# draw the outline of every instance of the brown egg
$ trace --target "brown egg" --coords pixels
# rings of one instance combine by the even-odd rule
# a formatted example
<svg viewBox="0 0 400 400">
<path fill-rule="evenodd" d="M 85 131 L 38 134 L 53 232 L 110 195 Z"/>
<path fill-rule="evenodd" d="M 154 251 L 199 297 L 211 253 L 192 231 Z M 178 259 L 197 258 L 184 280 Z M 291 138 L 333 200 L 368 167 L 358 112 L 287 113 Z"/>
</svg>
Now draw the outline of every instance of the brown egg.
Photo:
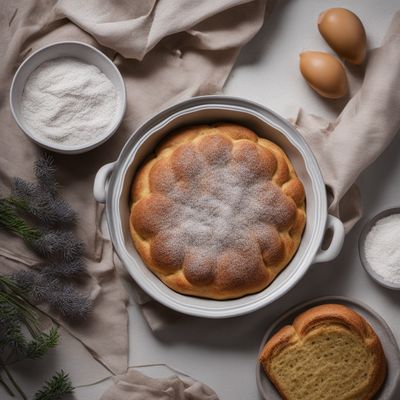
<svg viewBox="0 0 400 400">
<path fill-rule="evenodd" d="M 343 8 L 332 8 L 320 13 L 318 20 L 318 28 L 322 36 L 334 51 L 342 58 L 353 64 L 362 64 L 365 58 L 366 52 L 366 34 L 362 23 L 358 17 L 352 12 Z"/>
<path fill-rule="evenodd" d="M 346 94 L 348 89 L 346 75 L 343 67 L 339 60 L 330 54 L 323 52 L 309 51 L 300 54 L 300 70 L 304 78 L 313 89 L 322 96 L 329 98 L 338 98 L 342 97 Z"/>
</svg>

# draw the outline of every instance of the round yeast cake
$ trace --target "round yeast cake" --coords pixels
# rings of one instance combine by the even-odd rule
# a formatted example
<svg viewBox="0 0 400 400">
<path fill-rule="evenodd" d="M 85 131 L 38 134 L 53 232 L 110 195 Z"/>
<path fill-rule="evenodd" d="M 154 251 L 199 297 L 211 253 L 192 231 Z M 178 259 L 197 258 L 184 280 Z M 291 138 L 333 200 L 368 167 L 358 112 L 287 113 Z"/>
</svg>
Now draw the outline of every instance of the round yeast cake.
<svg viewBox="0 0 400 400">
<path fill-rule="evenodd" d="M 184 128 L 169 135 L 157 148 L 154 155 L 139 168 L 132 183 L 130 223 L 131 235 L 135 246 L 148 268 L 173 290 L 185 294 L 215 299 L 230 299 L 257 292 L 265 288 L 289 262 L 299 246 L 306 219 L 304 189 L 290 161 L 280 147 L 268 140 L 259 137 L 252 131 L 242 126 L 229 123 L 218 123 L 211 125 L 201 125 Z"/>
</svg>

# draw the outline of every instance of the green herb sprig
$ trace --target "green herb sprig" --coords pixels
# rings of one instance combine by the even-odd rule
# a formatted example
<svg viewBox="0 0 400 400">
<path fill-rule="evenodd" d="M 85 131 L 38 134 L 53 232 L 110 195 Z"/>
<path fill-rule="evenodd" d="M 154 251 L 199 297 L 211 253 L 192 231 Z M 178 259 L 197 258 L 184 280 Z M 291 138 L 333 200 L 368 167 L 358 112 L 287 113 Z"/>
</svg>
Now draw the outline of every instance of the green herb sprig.
<svg viewBox="0 0 400 400">
<path fill-rule="evenodd" d="M 28 225 L 26 221 L 22 217 L 18 215 L 17 211 L 17 207 L 22 207 L 22 203 L 12 198 L 4 198 L 0 200 L 0 226 L 4 229 L 12 232 L 20 237 L 31 247 L 35 240 L 39 238 L 41 234 L 40 230 L 34 228 Z"/>
<path fill-rule="evenodd" d="M 35 395 L 34 400 L 54 400 L 58 399 L 67 394 L 72 393 L 74 389 L 67 374 L 62 370 L 58 372 L 46 382 L 42 389 L 39 390 Z"/>
<path fill-rule="evenodd" d="M 35 359 L 42 358 L 47 352 L 58 344 L 59 340 L 59 334 L 56 327 L 51 327 L 48 332 L 41 331 L 38 318 L 40 311 L 27 300 L 25 292 L 8 276 L 0 275 L 0 383 L 10 395 L 14 397 L 18 394 L 23 400 L 28 400 L 27 396 L 14 378 L 9 367 L 16 362 L 26 359 Z M 69 376 L 62 370 L 51 377 L 35 395 L 33 400 L 57 400 L 62 398 L 65 394 L 72 393 L 73 389 Z"/>
</svg>

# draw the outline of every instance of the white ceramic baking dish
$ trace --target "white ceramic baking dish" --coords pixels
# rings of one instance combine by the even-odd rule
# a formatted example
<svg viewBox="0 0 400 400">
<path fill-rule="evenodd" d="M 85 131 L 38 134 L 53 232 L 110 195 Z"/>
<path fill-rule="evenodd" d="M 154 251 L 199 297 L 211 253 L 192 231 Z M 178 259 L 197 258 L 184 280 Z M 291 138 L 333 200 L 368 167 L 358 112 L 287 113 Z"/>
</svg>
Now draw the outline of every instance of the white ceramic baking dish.
<svg viewBox="0 0 400 400">
<path fill-rule="evenodd" d="M 143 290 L 156 300 L 168 307 L 180 312 L 201 317 L 220 318 L 236 316 L 254 311 L 273 302 L 289 291 L 304 276 L 311 264 L 329 261 L 335 258 L 341 250 L 344 238 L 343 224 L 336 218 L 327 214 L 327 200 L 325 186 L 317 163 L 310 149 L 300 134 L 284 119 L 262 106 L 244 99 L 221 96 L 203 96 L 188 100 L 164 110 L 142 125 L 130 138 L 121 152 L 118 160 L 102 167 L 97 173 L 94 184 L 94 195 L 97 201 L 106 204 L 106 215 L 111 239 L 118 255 L 130 274 Z M 146 266 L 133 246 L 129 230 L 129 198 L 131 182 L 137 168 L 153 150 L 162 137 L 180 126 L 217 121 L 232 121 L 246 126 L 252 129 L 260 136 L 266 137 L 281 146 L 288 155 L 305 187 L 306 199 L 307 222 L 300 246 L 296 254 L 289 264 L 266 289 L 258 293 L 231 300 L 212 300 L 182 295 L 170 289 L 157 278 Z M 321 244 L 327 229 L 332 230 L 332 239 L 328 248 L 321 250 Z"/>
</svg>

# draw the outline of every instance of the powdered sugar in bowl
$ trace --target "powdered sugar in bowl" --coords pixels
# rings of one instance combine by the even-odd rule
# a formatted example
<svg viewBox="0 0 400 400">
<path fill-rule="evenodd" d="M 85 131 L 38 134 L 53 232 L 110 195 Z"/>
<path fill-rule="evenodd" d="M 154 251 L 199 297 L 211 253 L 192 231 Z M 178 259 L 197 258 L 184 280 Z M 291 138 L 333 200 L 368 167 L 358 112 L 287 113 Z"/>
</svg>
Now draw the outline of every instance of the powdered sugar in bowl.
<svg viewBox="0 0 400 400">
<path fill-rule="evenodd" d="M 101 52 L 88 44 L 68 41 L 55 43 L 40 49 L 27 58 L 16 71 L 10 90 L 10 105 L 13 116 L 21 129 L 32 141 L 45 148 L 62 153 L 76 154 L 88 151 L 102 144 L 113 135 L 121 123 L 126 107 L 126 97 L 124 81 L 116 66 Z"/>
<path fill-rule="evenodd" d="M 379 284 L 389 289 L 400 290 L 400 252 L 398 242 L 400 227 L 400 207 L 385 210 L 381 212 L 368 221 L 363 228 L 359 240 L 359 253 L 362 264 L 367 273 Z"/>
</svg>

